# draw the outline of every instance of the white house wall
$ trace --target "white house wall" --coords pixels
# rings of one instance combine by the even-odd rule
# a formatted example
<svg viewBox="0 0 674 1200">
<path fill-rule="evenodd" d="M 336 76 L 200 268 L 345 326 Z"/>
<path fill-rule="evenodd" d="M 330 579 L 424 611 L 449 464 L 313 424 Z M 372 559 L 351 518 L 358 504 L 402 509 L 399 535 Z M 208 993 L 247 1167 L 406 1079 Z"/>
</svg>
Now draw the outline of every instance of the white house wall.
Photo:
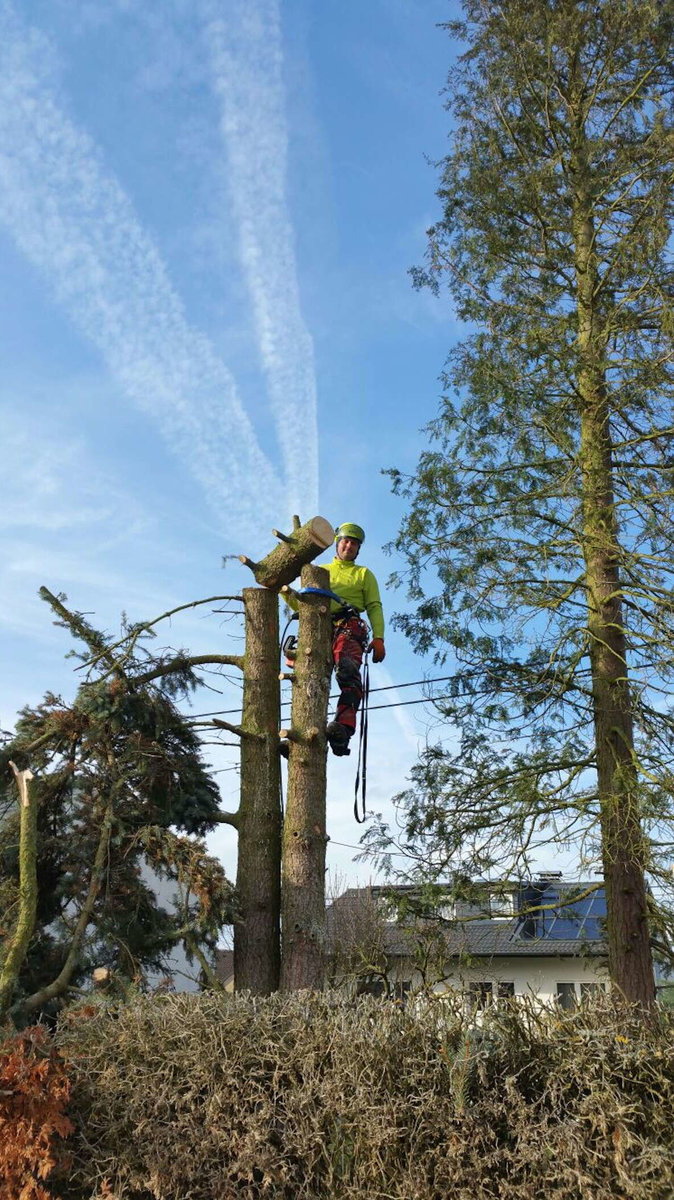
<svg viewBox="0 0 674 1200">
<path fill-rule="evenodd" d="M 557 983 L 574 983 L 580 999 L 580 984 L 598 984 L 605 986 L 608 979 L 606 960 L 583 957 L 574 958 L 566 957 L 535 958 L 525 958 L 496 957 L 459 968 L 433 987 L 436 994 L 450 989 L 461 992 L 469 992 L 471 983 L 490 982 L 494 984 L 512 982 L 516 996 L 534 997 L 543 1005 L 557 1001 Z M 412 991 L 420 989 L 423 983 L 422 977 L 411 970 L 403 961 L 398 964 L 395 974 L 395 981 L 411 980 Z"/>
</svg>

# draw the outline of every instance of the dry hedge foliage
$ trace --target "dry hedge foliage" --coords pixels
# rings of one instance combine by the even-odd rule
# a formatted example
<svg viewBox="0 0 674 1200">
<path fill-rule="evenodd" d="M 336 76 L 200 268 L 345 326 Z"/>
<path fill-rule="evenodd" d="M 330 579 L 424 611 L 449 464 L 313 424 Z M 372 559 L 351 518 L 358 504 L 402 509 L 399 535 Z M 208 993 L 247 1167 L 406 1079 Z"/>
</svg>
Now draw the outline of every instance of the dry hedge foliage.
<svg viewBox="0 0 674 1200">
<path fill-rule="evenodd" d="M 670 1200 L 674 1192 L 674 1048 L 672 1019 L 664 1013 L 650 1029 L 604 1002 L 575 1012 L 543 1015 L 511 1006 L 488 1012 L 479 1030 L 444 1003 L 429 1004 L 422 1012 L 376 1000 L 301 993 L 268 998 L 167 995 L 67 1019 L 57 1037 L 73 1079 L 71 1113 L 78 1129 L 70 1142 L 73 1164 L 62 1200 L 230 1200 L 319 1200 L 481 1200 L 490 1196 L 505 1200 Z"/>
<path fill-rule="evenodd" d="M 44 1184 L 58 1163 L 60 1139 L 67 1137 L 74 1127 L 64 1112 L 71 1088 L 63 1064 L 55 1050 L 51 1047 L 45 1030 L 39 1027 L 31 1027 L 16 1035 L 5 1039 L 0 1046 L 0 1200 L 54 1200 L 53 1194 Z"/>
</svg>

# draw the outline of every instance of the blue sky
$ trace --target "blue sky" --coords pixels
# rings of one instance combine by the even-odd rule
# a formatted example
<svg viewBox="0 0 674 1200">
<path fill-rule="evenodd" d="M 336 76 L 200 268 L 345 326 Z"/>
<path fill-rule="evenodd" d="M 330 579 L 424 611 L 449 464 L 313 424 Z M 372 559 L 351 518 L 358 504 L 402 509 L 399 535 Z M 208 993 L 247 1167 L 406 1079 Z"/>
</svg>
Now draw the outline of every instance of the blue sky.
<svg viewBox="0 0 674 1200">
<path fill-rule="evenodd" d="M 384 583 L 396 563 L 381 552 L 404 511 L 381 471 L 389 465 L 412 471 L 423 440 L 420 427 L 436 413 L 441 365 L 458 332 L 448 300 L 413 292 L 406 270 L 423 258 L 426 228 L 437 214 L 433 160 L 444 154 L 449 119 L 439 97 L 456 48 L 438 24 L 457 14 L 445 0 L 28 0 L 0 1 L 0 240 L 4 285 L 0 299 L 0 341 L 4 366 L 0 394 L 4 448 L 0 631 L 4 680 L 0 724 L 9 729 L 18 708 L 50 689 L 71 697 L 76 685 L 67 639 L 36 594 L 43 583 L 106 629 L 116 629 L 122 609 L 137 620 L 199 597 L 238 591 L 253 580 L 237 562 L 221 568 L 222 555 L 264 553 L 294 512 L 362 523 L 368 534 L 362 557 Z M 420 704 L 371 714 L 370 807 L 380 812 L 400 787 L 435 716 Z M 328 805 L 329 863 L 342 882 L 369 878 L 371 869 L 351 862 L 358 831 L 351 817 L 354 759 L 330 761 Z M 235 624 L 197 613 L 176 622 L 160 641 L 200 651 L 238 652 Z M 387 663 L 372 670 L 372 686 L 407 682 L 438 671 L 412 655 L 401 636 L 389 633 Z M 234 807 L 237 782 L 231 760 L 214 750 L 225 807 Z M 234 874 L 234 843 L 220 830 L 210 843 Z M 239 693 L 199 696 L 195 710 L 229 707 Z M 402 594 L 386 595 L 387 615 L 404 605 Z"/>
</svg>

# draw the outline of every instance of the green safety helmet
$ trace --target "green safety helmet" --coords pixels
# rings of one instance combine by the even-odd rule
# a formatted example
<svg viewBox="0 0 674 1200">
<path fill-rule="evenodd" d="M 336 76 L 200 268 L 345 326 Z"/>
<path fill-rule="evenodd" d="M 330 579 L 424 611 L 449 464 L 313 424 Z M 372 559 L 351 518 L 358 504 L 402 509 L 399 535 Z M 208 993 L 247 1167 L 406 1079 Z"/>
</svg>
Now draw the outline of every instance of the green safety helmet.
<svg viewBox="0 0 674 1200">
<path fill-rule="evenodd" d="M 335 543 L 339 542 L 340 539 L 346 537 L 352 538 L 357 540 L 362 544 L 365 539 L 365 533 L 361 526 L 353 523 L 343 523 L 336 528 L 335 533 Z"/>
</svg>

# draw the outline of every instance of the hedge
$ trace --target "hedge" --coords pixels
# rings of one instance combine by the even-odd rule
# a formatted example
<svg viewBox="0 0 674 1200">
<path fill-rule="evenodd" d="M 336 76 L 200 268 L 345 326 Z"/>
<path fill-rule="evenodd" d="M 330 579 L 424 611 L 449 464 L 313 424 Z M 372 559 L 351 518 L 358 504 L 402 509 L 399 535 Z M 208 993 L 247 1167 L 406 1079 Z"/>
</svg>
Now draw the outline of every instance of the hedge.
<svg viewBox="0 0 674 1200">
<path fill-rule="evenodd" d="M 569 1013 L 544 1014 L 525 1006 L 505 1005 L 486 1012 L 479 1026 L 442 1001 L 403 1008 L 389 1001 L 300 993 L 290 997 L 175 995 L 140 998 L 129 1004 L 70 1012 L 62 1022 L 56 1041 L 68 1064 L 72 1088 L 69 1115 L 75 1124 L 68 1177 L 58 1181 L 62 1200 L 267 1200 L 487 1200 L 670 1200 L 674 1192 L 674 1020 L 665 1012 L 648 1026 L 603 1000 Z"/>
</svg>

